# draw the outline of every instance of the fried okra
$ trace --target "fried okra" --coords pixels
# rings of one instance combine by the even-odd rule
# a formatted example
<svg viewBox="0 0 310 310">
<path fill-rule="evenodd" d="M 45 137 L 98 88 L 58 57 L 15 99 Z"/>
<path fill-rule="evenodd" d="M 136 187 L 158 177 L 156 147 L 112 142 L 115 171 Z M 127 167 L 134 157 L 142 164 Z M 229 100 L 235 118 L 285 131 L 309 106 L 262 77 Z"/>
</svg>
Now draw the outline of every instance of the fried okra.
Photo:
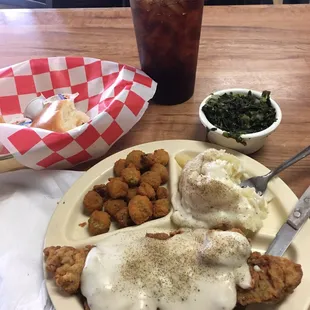
<svg viewBox="0 0 310 310">
<path fill-rule="evenodd" d="M 114 177 L 108 178 L 108 181 L 115 181 L 116 180 L 124 182 L 124 181 L 123 177 L 119 176 L 121 177 Z"/>
<path fill-rule="evenodd" d="M 158 199 L 164 199 L 169 197 L 168 190 L 164 187 L 158 187 L 156 191 L 157 200 Z"/>
<path fill-rule="evenodd" d="M 107 212 L 110 216 L 115 217 L 116 213 L 120 210 L 127 207 L 127 203 L 123 200 L 119 199 L 114 199 L 116 200 L 109 199 L 111 200 L 107 200 L 103 205 L 103 208 L 105 212 Z"/>
<path fill-rule="evenodd" d="M 128 184 L 118 179 L 113 179 L 107 183 L 107 189 L 110 197 L 114 199 L 126 197 L 128 192 Z"/>
<path fill-rule="evenodd" d="M 129 167 L 122 170 L 121 175 L 126 183 L 130 186 L 128 187 L 134 187 L 138 185 L 139 184 L 141 175 L 139 170 L 138 170 L 134 167 Z"/>
<path fill-rule="evenodd" d="M 124 159 L 119 159 L 119 160 L 115 162 L 113 170 L 116 177 L 122 176 L 121 175 L 122 170 L 126 168 L 126 160 Z"/>
<path fill-rule="evenodd" d="M 92 213 L 96 210 L 101 210 L 103 205 L 103 199 L 96 191 L 92 190 L 93 191 L 89 191 L 85 196 L 83 200 L 84 209 L 89 213 L 91 214 Z"/>
<path fill-rule="evenodd" d="M 129 165 L 130 163 L 134 164 L 137 169 L 140 170 L 143 168 L 141 161 L 141 157 L 146 154 L 145 153 L 139 150 L 134 150 L 129 153 L 126 158 L 126 165 Z"/>
<path fill-rule="evenodd" d="M 156 172 L 160 175 L 161 179 L 161 184 L 165 184 L 168 180 L 169 176 L 167 168 L 163 165 L 158 163 L 156 163 L 151 167 L 151 171 Z"/>
<path fill-rule="evenodd" d="M 133 223 L 133 222 L 130 217 L 129 213 L 129 209 L 127 208 L 123 208 L 117 212 L 115 216 L 115 219 L 117 223 L 118 223 L 120 227 L 124 228 L 125 227 L 131 226 Z"/>
<path fill-rule="evenodd" d="M 88 221 L 88 229 L 91 235 L 96 235 L 105 233 L 109 231 L 110 226 L 111 222 L 109 214 L 105 212 L 101 211 L 94 211 L 90 217 Z"/>
<path fill-rule="evenodd" d="M 156 200 L 153 204 L 153 214 L 154 218 L 158 218 L 166 216 L 168 213 L 169 215 L 170 208 L 169 204 L 169 200 L 167 199 L 158 199 L 160 200 Z"/>
<path fill-rule="evenodd" d="M 129 214 L 131 218 L 135 224 L 139 225 L 145 222 L 151 218 L 152 214 L 152 204 L 148 197 L 139 195 L 137 195 L 131 199 L 128 205 Z"/>
<path fill-rule="evenodd" d="M 150 184 L 155 190 L 160 186 L 161 182 L 161 178 L 159 173 L 157 172 L 152 171 L 148 171 L 144 173 L 143 173 L 141 177 L 141 183 L 144 182 Z"/>
<path fill-rule="evenodd" d="M 151 185 L 147 183 L 143 182 L 144 183 L 141 183 L 137 190 L 137 194 L 139 195 L 146 196 L 151 200 L 154 200 L 156 195 L 155 192 L 155 191 Z"/>
<path fill-rule="evenodd" d="M 128 191 L 126 198 L 127 202 L 129 202 L 133 197 L 137 195 L 137 187 L 132 187 L 134 188 L 129 188 Z"/>
<path fill-rule="evenodd" d="M 147 153 L 149 154 L 145 154 L 141 156 L 141 161 L 142 169 L 145 170 L 150 169 L 151 166 L 155 163 L 154 156 L 153 154 Z"/>
<path fill-rule="evenodd" d="M 130 152 L 125 159 L 120 159 L 115 162 L 113 168 L 114 176 L 108 179 L 109 183 L 105 184 L 94 185 L 93 190 L 85 195 L 83 203 L 85 209 L 90 216 L 88 223 L 88 229 L 91 235 L 97 235 L 108 231 L 111 223 L 111 220 L 117 222 L 119 227 L 125 227 L 133 225 L 139 225 L 153 218 L 158 218 L 164 216 L 169 213 L 168 190 L 160 185 L 165 184 L 168 180 L 168 170 L 165 166 L 169 163 L 169 156 L 167 152 L 161 148 L 151 153 L 145 153 L 140 150 L 135 150 Z"/>
<path fill-rule="evenodd" d="M 101 184 L 97 185 L 94 185 L 93 190 L 97 192 L 103 199 L 105 201 L 109 198 L 109 194 L 108 193 L 106 184 Z"/>
<path fill-rule="evenodd" d="M 159 150 L 155 150 L 153 156 L 154 154 L 154 161 L 157 163 L 161 164 L 165 166 L 168 164 L 169 160 L 169 154 L 163 149 L 157 149 Z"/>
</svg>

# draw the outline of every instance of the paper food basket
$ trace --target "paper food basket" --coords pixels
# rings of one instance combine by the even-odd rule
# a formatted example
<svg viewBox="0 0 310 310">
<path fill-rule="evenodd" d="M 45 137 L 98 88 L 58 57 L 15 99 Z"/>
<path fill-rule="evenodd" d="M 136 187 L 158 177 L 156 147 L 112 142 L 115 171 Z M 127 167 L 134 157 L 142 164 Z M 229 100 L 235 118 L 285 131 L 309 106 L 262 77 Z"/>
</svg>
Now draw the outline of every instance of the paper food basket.
<svg viewBox="0 0 310 310">
<path fill-rule="evenodd" d="M 34 169 L 60 169 L 69 168 L 79 163 L 103 156 L 115 142 L 132 128 L 141 118 L 148 106 L 148 102 L 154 95 L 156 88 L 156 83 L 142 71 L 133 67 L 108 61 L 103 61 L 98 59 L 81 57 L 54 57 L 52 58 L 32 59 L 0 70 L 0 114 L 6 123 L 0 125 L 0 158 L 12 154 L 19 164 Z M 60 93 L 80 93 L 75 100 L 76 108 L 86 113 L 91 118 L 88 123 L 64 133 L 58 133 L 46 130 L 11 124 L 12 120 L 22 116 L 26 107 L 31 100 L 41 95 L 47 98 Z"/>
</svg>

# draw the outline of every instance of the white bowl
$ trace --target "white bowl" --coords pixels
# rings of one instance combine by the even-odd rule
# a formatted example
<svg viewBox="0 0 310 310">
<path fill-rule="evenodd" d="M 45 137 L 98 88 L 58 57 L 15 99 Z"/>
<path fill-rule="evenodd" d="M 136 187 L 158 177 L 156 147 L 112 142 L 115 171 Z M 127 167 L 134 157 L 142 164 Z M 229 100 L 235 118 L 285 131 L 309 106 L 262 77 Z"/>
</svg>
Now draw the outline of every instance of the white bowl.
<svg viewBox="0 0 310 310">
<path fill-rule="evenodd" d="M 239 151 L 246 154 L 250 154 L 255 152 L 261 148 L 264 144 L 266 139 L 279 125 L 282 119 L 282 114 L 281 110 L 279 106 L 274 100 L 270 98 L 271 104 L 275 108 L 276 112 L 276 121 L 269 127 L 259 132 L 248 134 L 241 135 L 241 138 L 245 141 L 245 145 L 238 142 L 234 139 L 223 136 L 223 131 L 218 128 L 214 131 L 211 131 L 211 129 L 217 127 L 211 124 L 203 112 L 202 107 L 215 95 L 223 95 L 224 93 L 228 93 L 247 94 L 250 89 L 234 88 L 236 89 L 227 89 L 221 90 L 211 94 L 202 101 L 199 108 L 199 117 L 202 124 L 206 127 L 208 140 L 213 143 L 229 148 Z M 261 97 L 262 93 L 260 92 L 251 90 L 252 94 L 259 98 Z"/>
</svg>

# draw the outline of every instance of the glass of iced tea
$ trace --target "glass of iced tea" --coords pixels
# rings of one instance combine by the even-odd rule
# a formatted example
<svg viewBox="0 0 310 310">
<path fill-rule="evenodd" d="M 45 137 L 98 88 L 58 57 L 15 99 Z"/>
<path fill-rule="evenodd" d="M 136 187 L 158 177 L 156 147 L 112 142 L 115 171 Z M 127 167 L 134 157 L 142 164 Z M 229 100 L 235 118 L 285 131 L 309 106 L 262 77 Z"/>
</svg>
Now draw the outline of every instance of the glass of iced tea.
<svg viewBox="0 0 310 310">
<path fill-rule="evenodd" d="M 130 0 L 141 66 L 141 69 L 158 83 L 157 90 L 152 100 L 154 102 L 160 104 L 172 105 L 181 103 L 187 100 L 193 95 L 194 90 L 199 44 L 204 0 Z"/>
</svg>

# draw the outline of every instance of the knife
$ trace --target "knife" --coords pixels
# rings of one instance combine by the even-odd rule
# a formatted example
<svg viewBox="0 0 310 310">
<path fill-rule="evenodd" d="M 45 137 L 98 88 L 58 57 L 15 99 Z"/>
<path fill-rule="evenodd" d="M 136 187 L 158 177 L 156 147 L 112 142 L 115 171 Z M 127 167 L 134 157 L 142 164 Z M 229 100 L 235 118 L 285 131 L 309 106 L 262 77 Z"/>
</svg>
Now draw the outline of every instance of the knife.
<svg viewBox="0 0 310 310">
<path fill-rule="evenodd" d="M 303 194 L 297 203 L 295 207 L 289 216 L 287 220 L 282 226 L 278 232 L 275 238 L 269 246 L 265 254 L 276 256 L 282 256 L 285 252 L 291 243 L 293 239 L 300 230 L 310 216 L 310 185 L 307 190 Z M 246 310 L 248 306 L 237 305 L 233 310 Z"/>
<path fill-rule="evenodd" d="M 285 252 L 298 232 L 300 231 L 302 227 L 310 216 L 310 185 L 307 190 L 303 194 L 290 214 L 286 222 L 282 226 L 278 232 L 275 238 L 269 246 L 265 254 L 276 256 L 282 256 Z"/>
</svg>

